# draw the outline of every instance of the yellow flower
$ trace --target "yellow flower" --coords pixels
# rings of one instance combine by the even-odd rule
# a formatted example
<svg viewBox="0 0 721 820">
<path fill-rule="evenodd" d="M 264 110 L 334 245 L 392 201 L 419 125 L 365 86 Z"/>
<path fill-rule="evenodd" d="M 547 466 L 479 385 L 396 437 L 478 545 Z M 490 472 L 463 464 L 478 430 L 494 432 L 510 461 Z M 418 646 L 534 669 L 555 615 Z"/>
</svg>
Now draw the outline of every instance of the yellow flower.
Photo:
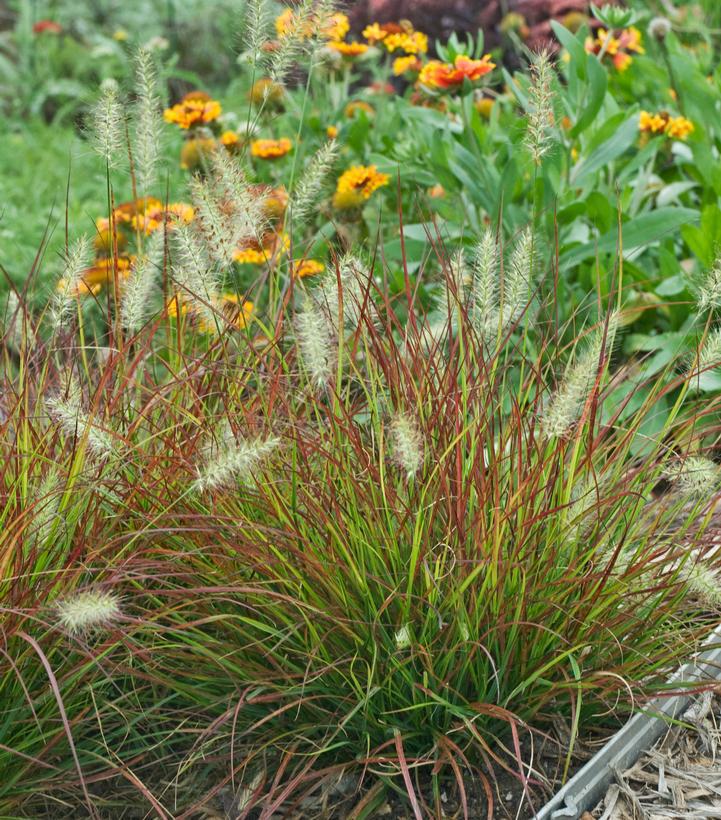
<svg viewBox="0 0 721 820">
<path fill-rule="evenodd" d="M 290 139 L 286 138 L 282 138 L 277 140 L 271 139 L 262 139 L 254 140 L 251 144 L 251 155 L 257 158 L 273 160 L 284 156 L 292 150 L 292 143 Z"/>
<path fill-rule="evenodd" d="M 239 150 L 241 143 L 239 135 L 234 131 L 229 130 L 222 133 L 219 139 L 220 143 L 231 153 L 235 153 Z"/>
<path fill-rule="evenodd" d="M 329 139 L 333 139 L 337 138 L 339 131 L 337 127 L 333 125 L 329 125 L 326 129 L 326 134 Z"/>
<path fill-rule="evenodd" d="M 652 114 L 646 111 L 641 111 L 639 118 L 639 127 L 642 132 L 657 133 L 662 133 L 666 127 L 668 119 L 668 114 L 665 118 L 662 114 Z"/>
<path fill-rule="evenodd" d="M 164 117 L 167 122 L 176 124 L 182 129 L 186 130 L 198 125 L 206 124 L 215 120 L 220 116 L 222 109 L 218 101 L 210 99 L 202 99 L 196 96 L 190 97 L 186 96 L 183 101 L 165 110 Z"/>
<path fill-rule="evenodd" d="M 362 111 L 369 115 L 375 115 L 375 110 L 372 105 L 371 105 L 365 101 L 359 100 L 352 101 L 346 105 L 345 112 L 345 117 L 351 118 L 358 112 Z"/>
<path fill-rule="evenodd" d="M 80 278 L 67 293 L 68 296 L 73 296 L 77 297 L 91 295 L 97 295 L 102 289 L 102 284 L 100 283 L 89 284 L 85 280 Z M 66 292 L 66 280 L 63 278 L 57 282 L 57 290 L 60 292 Z"/>
<path fill-rule="evenodd" d="M 428 196 L 434 199 L 444 198 L 446 196 L 446 192 L 441 184 L 437 184 L 428 189 Z"/>
<path fill-rule="evenodd" d="M 106 218 L 100 218 L 96 220 L 96 234 L 93 241 L 94 246 L 97 251 L 106 255 L 110 255 L 114 252 L 113 242 L 117 247 L 118 251 L 122 251 L 127 246 L 127 238 L 123 232 L 116 229 L 114 235 L 111 230 L 110 221 Z"/>
<path fill-rule="evenodd" d="M 127 31 L 121 28 L 119 28 L 114 32 L 112 36 L 115 41 L 122 42 L 127 41 L 129 35 Z"/>
<path fill-rule="evenodd" d="M 290 246 L 290 241 L 287 234 L 283 234 L 271 233 L 269 237 L 265 238 L 262 244 L 255 242 L 251 242 L 242 247 L 238 248 L 234 253 L 233 260 L 239 264 L 251 264 L 260 265 L 273 261 L 288 250 Z"/>
<path fill-rule="evenodd" d="M 292 276 L 296 278 L 302 278 L 308 276 L 319 274 L 325 270 L 325 267 L 323 263 L 317 260 L 311 259 L 304 259 L 302 260 L 297 260 L 292 263 Z"/>
<path fill-rule="evenodd" d="M 685 140 L 694 130 L 694 126 L 691 121 L 682 116 L 672 117 L 665 111 L 659 113 L 653 114 L 646 111 L 641 111 L 639 117 L 639 127 L 641 132 L 653 134 L 664 134 L 673 139 Z"/>
<path fill-rule="evenodd" d="M 407 32 L 392 33 L 388 34 L 382 41 L 387 50 L 391 53 L 398 49 L 410 54 L 425 54 L 428 49 L 428 38 L 426 34 L 418 31 L 413 31 Z"/>
<path fill-rule="evenodd" d="M 394 59 L 392 67 L 393 73 L 396 76 L 400 76 L 411 71 L 420 71 L 421 67 L 421 61 L 414 55 L 410 55 L 406 56 L 400 57 Z"/>
<path fill-rule="evenodd" d="M 374 22 L 366 27 L 362 32 L 362 36 L 371 43 L 375 43 L 383 40 L 389 33 L 378 24 L 379 23 Z"/>
<path fill-rule="evenodd" d="M 216 141 L 211 138 L 198 138 L 185 141 L 181 149 L 180 162 L 180 167 L 185 170 L 193 170 L 206 164 L 209 160 L 211 154 L 216 148 Z"/>
<path fill-rule="evenodd" d="M 340 13 L 334 13 L 328 19 L 321 29 L 322 35 L 328 39 L 334 41 L 338 41 L 343 40 L 350 29 L 350 24 L 347 15 Z"/>
<path fill-rule="evenodd" d="M 489 119 L 494 105 L 494 99 L 487 97 L 481 97 L 474 102 L 474 106 L 480 115 L 486 119 Z"/>
<path fill-rule="evenodd" d="M 666 127 L 666 133 L 669 137 L 677 139 L 684 140 L 694 131 L 694 126 L 691 121 L 680 115 L 679 117 L 671 118 Z"/>
<path fill-rule="evenodd" d="M 369 166 L 354 166 L 344 172 L 338 180 L 333 202 L 334 207 L 342 210 L 357 207 L 370 197 L 379 187 L 387 185 L 390 179 L 388 175 L 378 171 L 375 165 Z"/>
<path fill-rule="evenodd" d="M 277 105 L 282 101 L 284 94 L 283 86 L 269 78 L 261 78 L 254 83 L 248 93 L 249 98 L 255 105 L 260 105 L 266 102 Z"/>
<path fill-rule="evenodd" d="M 205 333 L 213 333 L 224 329 L 224 323 L 235 329 L 245 329 L 253 318 L 254 312 L 254 304 L 249 301 L 241 302 L 238 296 L 232 293 L 225 293 L 213 307 L 219 315 L 214 319 L 199 316 L 197 324 L 199 331 Z"/>
<path fill-rule="evenodd" d="M 293 12 L 291 8 L 287 8 L 275 19 L 275 27 L 278 37 L 284 37 L 294 33 L 295 24 L 295 20 Z"/>
<path fill-rule="evenodd" d="M 329 41 L 327 45 L 331 49 L 344 56 L 349 57 L 359 56 L 367 52 L 369 46 L 366 44 L 355 42 L 349 42 L 341 40 L 336 41 Z"/>
</svg>

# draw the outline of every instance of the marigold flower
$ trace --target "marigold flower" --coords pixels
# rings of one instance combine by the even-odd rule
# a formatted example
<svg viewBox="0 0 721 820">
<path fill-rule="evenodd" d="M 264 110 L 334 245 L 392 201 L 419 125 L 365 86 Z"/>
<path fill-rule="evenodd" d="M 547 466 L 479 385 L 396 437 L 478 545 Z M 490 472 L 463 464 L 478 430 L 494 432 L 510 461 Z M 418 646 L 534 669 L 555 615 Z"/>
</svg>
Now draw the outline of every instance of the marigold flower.
<svg viewBox="0 0 721 820">
<path fill-rule="evenodd" d="M 641 111 L 639 119 L 639 127 L 642 132 L 657 133 L 661 133 L 665 130 L 668 119 L 668 115 L 664 116 L 661 114 L 652 114 L 646 111 Z"/>
<path fill-rule="evenodd" d="M 273 261 L 279 256 L 288 250 L 290 246 L 290 241 L 288 235 L 271 232 L 268 237 L 264 237 L 261 243 L 254 241 L 249 241 L 235 251 L 233 257 L 235 262 L 239 264 L 248 264 L 261 265 Z"/>
<path fill-rule="evenodd" d="M 156 197 L 139 197 L 141 198 L 120 204 L 113 210 L 113 221 L 129 223 L 136 214 L 141 213 L 151 208 L 162 206 L 162 203 Z"/>
<path fill-rule="evenodd" d="M 359 56 L 367 52 L 369 47 L 367 44 L 356 42 L 349 42 L 342 40 L 334 40 L 327 43 L 327 47 L 346 57 L 352 57 Z"/>
<path fill-rule="evenodd" d="M 334 125 L 329 125 L 326 129 L 326 134 L 329 139 L 333 139 L 337 138 L 339 132 L 338 128 Z"/>
<path fill-rule="evenodd" d="M 692 122 L 684 117 L 681 116 L 672 118 L 671 117 L 666 127 L 666 133 L 669 137 L 677 139 L 684 140 L 694 131 L 694 126 Z"/>
<path fill-rule="evenodd" d="M 235 153 L 240 149 L 241 141 L 236 131 L 228 130 L 222 133 L 218 141 L 231 153 Z"/>
<path fill-rule="evenodd" d="M 347 104 L 344 112 L 346 117 L 351 118 L 358 112 L 362 111 L 369 115 L 375 115 L 375 109 L 368 102 L 361 100 L 355 100 Z"/>
<path fill-rule="evenodd" d="M 132 217 L 131 223 L 134 229 L 142 231 L 148 235 L 165 225 L 170 231 L 179 221 L 188 224 L 193 220 L 195 213 L 193 207 L 185 203 L 171 203 L 166 208 L 161 205 L 150 207 L 143 212 Z"/>
<path fill-rule="evenodd" d="M 207 164 L 209 161 L 211 154 L 216 150 L 217 144 L 213 138 L 193 138 L 185 141 L 181 149 L 180 160 L 180 167 L 185 170 L 194 170 Z"/>
<path fill-rule="evenodd" d="M 215 121 L 220 115 L 223 109 L 218 101 L 210 99 L 206 100 L 196 96 L 190 97 L 186 96 L 183 101 L 164 111 L 164 118 L 167 122 L 176 124 L 182 129 L 187 130 L 193 127 Z M 204 92 L 192 92 L 196 94 L 204 94 Z"/>
<path fill-rule="evenodd" d="M 290 139 L 286 138 L 282 138 L 277 140 L 271 139 L 262 139 L 254 140 L 251 144 L 251 155 L 257 158 L 273 160 L 284 156 L 292 150 L 292 143 Z"/>
<path fill-rule="evenodd" d="M 485 55 L 481 60 L 475 60 L 463 55 L 457 55 L 453 65 L 436 60 L 431 60 L 422 68 L 419 78 L 419 82 L 428 88 L 441 89 L 453 89 L 461 85 L 466 79 L 472 82 L 476 81 L 493 70 L 496 66 L 490 60 L 490 55 Z"/>
<path fill-rule="evenodd" d="M 342 13 L 333 13 L 322 21 L 320 25 L 317 25 L 317 17 L 306 20 L 303 25 L 299 25 L 298 19 L 291 8 L 286 8 L 275 20 L 276 32 L 279 38 L 291 36 L 301 39 L 306 39 L 312 36 L 315 30 L 319 29 L 321 35 L 327 39 L 334 40 L 342 40 L 351 28 L 348 17 Z"/>
<path fill-rule="evenodd" d="M 392 65 L 393 74 L 396 76 L 400 76 L 410 71 L 419 72 L 422 66 L 421 62 L 416 55 L 407 55 L 407 56 L 395 58 Z"/>
<path fill-rule="evenodd" d="M 366 27 L 362 32 L 362 36 L 371 43 L 375 43 L 383 40 L 388 35 L 388 31 L 376 22 L 374 22 Z"/>
<path fill-rule="evenodd" d="M 301 278 L 321 273 L 326 269 L 323 263 L 317 260 L 311 259 L 295 260 L 291 267 L 293 277 L 297 278 Z"/>
<path fill-rule="evenodd" d="M 401 31 L 403 32 L 390 33 L 382 40 L 383 44 L 388 51 L 392 53 L 397 50 L 401 50 L 409 54 L 425 54 L 428 50 L 428 39 L 427 35 L 419 31 Z"/>
<path fill-rule="evenodd" d="M 338 180 L 333 202 L 334 207 L 342 210 L 357 207 L 370 197 L 379 187 L 387 185 L 390 179 L 388 175 L 378 171 L 375 165 L 369 166 L 354 166 L 343 173 Z"/>
</svg>

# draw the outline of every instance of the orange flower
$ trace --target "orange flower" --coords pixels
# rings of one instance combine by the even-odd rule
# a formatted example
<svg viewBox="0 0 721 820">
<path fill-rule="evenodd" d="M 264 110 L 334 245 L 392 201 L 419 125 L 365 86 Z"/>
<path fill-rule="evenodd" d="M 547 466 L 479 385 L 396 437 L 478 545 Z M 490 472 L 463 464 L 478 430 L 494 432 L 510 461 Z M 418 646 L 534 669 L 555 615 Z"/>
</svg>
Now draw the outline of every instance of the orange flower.
<svg viewBox="0 0 721 820">
<path fill-rule="evenodd" d="M 157 199 L 153 197 L 142 197 L 135 200 L 123 203 L 116 207 L 113 213 L 113 217 L 116 222 L 123 222 L 130 223 L 135 215 L 142 213 L 149 209 L 157 207 L 162 207 L 162 203 Z"/>
<path fill-rule="evenodd" d="M 366 44 L 355 42 L 348 42 L 341 40 L 337 41 L 329 41 L 327 45 L 331 49 L 344 56 L 349 57 L 359 56 L 367 52 L 369 46 Z"/>
<path fill-rule="evenodd" d="M 639 126 L 641 132 L 653 134 L 664 134 L 673 139 L 685 140 L 694 130 L 694 126 L 692 122 L 684 117 L 671 117 L 665 110 L 659 113 L 653 114 L 646 111 L 640 111 Z"/>
<path fill-rule="evenodd" d="M 323 263 L 317 260 L 311 259 L 295 260 L 291 267 L 293 277 L 298 278 L 319 274 L 325 270 L 325 267 Z"/>
<path fill-rule="evenodd" d="M 486 55 L 480 60 L 471 59 L 463 55 L 457 55 L 453 65 L 436 60 L 431 60 L 422 68 L 419 78 L 419 82 L 428 88 L 441 89 L 451 89 L 459 87 L 465 80 L 476 81 L 493 70 L 496 66 L 490 60 L 490 55 Z"/>
<path fill-rule="evenodd" d="M 326 134 L 329 139 L 333 139 L 337 138 L 339 132 L 337 127 L 333 125 L 329 125 L 326 129 Z"/>
<path fill-rule="evenodd" d="M 193 207 L 184 203 L 171 203 L 166 208 L 161 205 L 152 206 L 141 213 L 134 215 L 131 221 L 134 229 L 142 231 L 148 235 L 165 225 L 169 231 L 179 222 L 188 224 L 193 220 L 195 213 Z"/>
<path fill-rule="evenodd" d="M 444 198 L 446 196 L 446 192 L 441 184 L 437 184 L 432 187 L 428 189 L 428 196 L 434 199 Z"/>
<path fill-rule="evenodd" d="M 262 139 L 254 140 L 251 144 L 251 155 L 257 158 L 273 160 L 284 156 L 292 150 L 292 143 L 290 139 L 286 138 L 282 138 L 277 140 L 271 139 Z"/>
<path fill-rule="evenodd" d="M 187 130 L 198 125 L 206 124 L 215 120 L 220 116 L 222 109 L 218 101 L 210 99 L 202 99 L 206 92 L 191 92 L 192 96 L 187 95 L 181 102 L 164 111 L 164 118 L 167 122 L 176 124 L 182 129 Z"/>
<path fill-rule="evenodd" d="M 359 206 L 373 194 L 379 187 L 387 185 L 390 179 L 388 175 L 378 171 L 375 165 L 369 166 L 354 166 L 344 172 L 338 180 L 333 202 L 335 208 L 343 210 Z"/>
<path fill-rule="evenodd" d="M 609 57 L 619 72 L 625 71 L 632 62 L 631 52 L 644 55 L 645 51 L 641 43 L 641 34 L 634 26 L 621 31 L 617 36 L 603 28 L 599 28 L 595 39 L 588 37 L 585 43 L 586 52 Z"/>
</svg>

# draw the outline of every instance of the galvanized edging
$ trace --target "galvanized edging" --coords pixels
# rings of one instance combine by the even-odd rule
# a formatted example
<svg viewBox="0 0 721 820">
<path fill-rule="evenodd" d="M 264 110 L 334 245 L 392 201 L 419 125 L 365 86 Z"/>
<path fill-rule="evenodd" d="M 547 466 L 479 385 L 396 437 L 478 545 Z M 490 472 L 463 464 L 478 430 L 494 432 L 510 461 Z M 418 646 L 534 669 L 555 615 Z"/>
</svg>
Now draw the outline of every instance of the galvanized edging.
<svg viewBox="0 0 721 820">
<path fill-rule="evenodd" d="M 575 774 L 535 816 L 537 820 L 577 820 L 585 811 L 589 811 L 601 800 L 614 777 L 614 770 L 624 770 L 633 765 L 640 755 L 662 736 L 669 726 L 668 719 L 673 719 L 684 713 L 693 699 L 694 695 L 677 695 L 669 698 L 659 698 L 651 703 L 644 712 L 637 714 L 592 758 Z M 719 625 L 705 642 L 709 649 L 700 651 L 696 659 L 686 664 L 670 679 L 669 683 L 695 683 L 707 680 L 721 680 L 721 625 Z"/>
</svg>

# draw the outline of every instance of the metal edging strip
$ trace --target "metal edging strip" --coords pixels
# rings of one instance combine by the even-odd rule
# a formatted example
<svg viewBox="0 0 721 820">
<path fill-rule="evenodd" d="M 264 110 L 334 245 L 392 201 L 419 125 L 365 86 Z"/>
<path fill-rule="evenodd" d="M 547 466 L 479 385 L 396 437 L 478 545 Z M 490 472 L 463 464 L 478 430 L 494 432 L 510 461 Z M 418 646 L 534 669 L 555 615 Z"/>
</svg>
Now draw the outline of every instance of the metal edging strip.
<svg viewBox="0 0 721 820">
<path fill-rule="evenodd" d="M 535 816 L 537 820 L 578 820 L 583 813 L 590 810 L 604 795 L 607 788 L 614 778 L 614 770 L 627 770 L 669 727 L 668 719 L 675 719 L 685 711 L 693 699 L 694 695 L 677 695 L 667 698 L 660 697 L 650 703 L 644 712 L 638 713 L 610 739 L 608 743 L 575 774 Z M 720 624 L 703 644 L 709 648 L 699 652 L 696 659 L 686 664 L 669 680 L 670 684 L 682 684 L 696 683 L 708 680 L 721 680 L 721 626 Z"/>
</svg>

